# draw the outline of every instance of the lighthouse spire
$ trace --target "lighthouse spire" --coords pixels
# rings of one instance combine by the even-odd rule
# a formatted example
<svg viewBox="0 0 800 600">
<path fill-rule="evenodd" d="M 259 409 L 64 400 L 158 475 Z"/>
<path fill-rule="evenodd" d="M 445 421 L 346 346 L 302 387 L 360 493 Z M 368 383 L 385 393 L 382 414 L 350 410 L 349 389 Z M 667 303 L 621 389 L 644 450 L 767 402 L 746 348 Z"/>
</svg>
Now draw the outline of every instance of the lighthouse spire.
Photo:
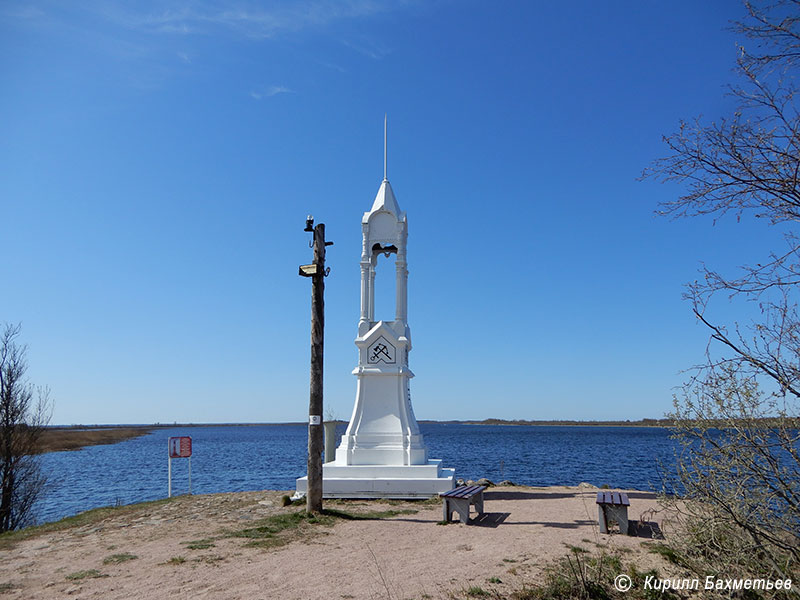
<svg viewBox="0 0 800 600">
<path fill-rule="evenodd" d="M 388 120 L 387 113 L 385 113 L 384 128 L 384 181 L 388 181 L 387 174 L 387 122 Z"/>
</svg>

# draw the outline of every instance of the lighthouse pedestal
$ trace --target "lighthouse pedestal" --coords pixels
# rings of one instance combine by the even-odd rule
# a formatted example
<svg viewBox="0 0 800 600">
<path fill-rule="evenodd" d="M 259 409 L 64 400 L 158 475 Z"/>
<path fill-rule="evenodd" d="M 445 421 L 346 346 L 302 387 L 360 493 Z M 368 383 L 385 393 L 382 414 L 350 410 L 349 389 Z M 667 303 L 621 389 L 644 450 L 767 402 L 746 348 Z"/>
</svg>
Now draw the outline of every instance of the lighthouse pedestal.
<svg viewBox="0 0 800 600">
<path fill-rule="evenodd" d="M 361 311 L 355 343 L 359 351 L 359 362 L 353 373 L 358 379 L 356 399 L 349 425 L 336 452 L 335 461 L 323 464 L 323 498 L 427 498 L 452 489 L 455 481 L 454 469 L 442 468 L 440 460 L 430 459 L 411 406 L 409 381 L 414 376 L 408 365 L 408 356 L 411 349 L 410 329 L 407 323 L 407 280 L 406 257 L 407 223 L 406 214 L 400 210 L 388 180 L 384 179 L 370 211 L 364 214 L 362 221 L 363 240 L 361 262 Z M 396 312 L 393 321 L 375 320 L 374 282 L 378 257 L 396 254 Z M 302 493 L 307 491 L 307 477 L 297 479 L 297 491 Z"/>
<path fill-rule="evenodd" d="M 323 498 L 375 498 L 406 499 L 429 498 L 450 490 L 454 487 L 454 469 L 441 468 L 441 460 L 430 459 L 426 465 L 338 465 L 334 462 L 323 464 Z M 307 477 L 297 479 L 297 491 L 305 493 L 307 489 Z"/>
<path fill-rule="evenodd" d="M 323 464 L 323 497 L 378 498 L 427 498 L 452 489 L 454 485 L 454 469 L 441 468 L 441 460 L 430 459 L 412 409 L 409 393 L 409 380 L 414 375 L 404 363 L 410 344 L 407 327 L 403 322 L 378 322 L 356 341 L 362 360 L 353 373 L 358 376 L 357 397 L 349 426 L 336 452 L 336 460 Z M 307 483 L 306 478 L 297 479 L 297 490 L 303 492 Z"/>
</svg>

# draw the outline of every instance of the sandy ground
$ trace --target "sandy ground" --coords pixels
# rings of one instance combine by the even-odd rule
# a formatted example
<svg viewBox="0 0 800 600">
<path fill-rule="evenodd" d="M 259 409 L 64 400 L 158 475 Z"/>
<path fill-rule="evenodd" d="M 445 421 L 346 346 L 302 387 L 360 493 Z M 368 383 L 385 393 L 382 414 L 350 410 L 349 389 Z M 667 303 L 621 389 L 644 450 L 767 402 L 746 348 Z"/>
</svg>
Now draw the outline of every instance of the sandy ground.
<svg viewBox="0 0 800 600">
<path fill-rule="evenodd" d="M 55 532 L 43 532 L 0 549 L 0 596 L 7 598 L 60 598 L 146 599 L 183 598 L 258 599 L 412 599 L 461 597 L 472 585 L 504 595 L 540 580 L 543 567 L 568 552 L 567 545 L 578 546 L 592 551 L 601 546 L 618 553 L 641 569 L 664 568 L 663 560 L 642 546 L 664 523 L 653 494 L 631 491 L 630 520 L 642 519 L 637 536 L 599 534 L 594 489 L 590 487 L 560 487 L 556 488 L 496 487 L 485 491 L 486 513 L 476 524 L 436 524 L 442 520 L 441 502 L 380 503 L 376 501 L 325 502 L 327 507 L 350 512 L 405 509 L 417 512 L 378 520 L 335 520 L 333 525 L 305 525 L 288 534 L 286 545 L 270 549 L 247 547 L 247 539 L 225 536 L 229 532 L 251 527 L 266 516 L 301 508 L 280 506 L 281 492 L 255 492 L 182 497 L 166 503 L 121 509 L 103 520 Z M 213 538 L 209 548 L 189 549 L 188 541 Z M 114 555 L 135 556 L 123 562 L 113 562 Z"/>
</svg>

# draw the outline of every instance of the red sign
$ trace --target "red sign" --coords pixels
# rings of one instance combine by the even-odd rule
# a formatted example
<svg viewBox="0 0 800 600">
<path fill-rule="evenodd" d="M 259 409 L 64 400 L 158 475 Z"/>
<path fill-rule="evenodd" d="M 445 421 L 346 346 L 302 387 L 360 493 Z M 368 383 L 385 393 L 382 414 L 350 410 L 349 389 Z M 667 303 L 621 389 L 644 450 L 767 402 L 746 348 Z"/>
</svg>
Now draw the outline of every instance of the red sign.
<svg viewBox="0 0 800 600">
<path fill-rule="evenodd" d="M 184 458 L 191 457 L 192 453 L 192 441 L 190 436 L 183 436 L 181 437 L 170 437 L 168 443 L 169 458 Z"/>
</svg>

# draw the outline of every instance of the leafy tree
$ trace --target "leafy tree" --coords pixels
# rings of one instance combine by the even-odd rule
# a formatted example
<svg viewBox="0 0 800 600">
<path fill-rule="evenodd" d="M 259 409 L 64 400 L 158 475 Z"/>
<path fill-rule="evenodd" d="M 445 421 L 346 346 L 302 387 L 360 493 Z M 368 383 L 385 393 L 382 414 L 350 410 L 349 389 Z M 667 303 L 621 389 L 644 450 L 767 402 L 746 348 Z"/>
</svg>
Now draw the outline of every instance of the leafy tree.
<svg viewBox="0 0 800 600">
<path fill-rule="evenodd" d="M 684 449 L 679 458 L 677 487 L 691 502 L 683 503 L 686 559 L 698 569 L 731 574 L 785 576 L 797 575 L 800 558 L 800 326 L 797 303 L 800 286 L 800 240 L 796 228 L 800 215 L 800 109 L 796 96 L 796 79 L 800 57 L 800 0 L 778 0 L 774 2 L 744 2 L 745 17 L 732 25 L 746 43 L 738 47 L 735 83 L 728 88 L 737 106 L 732 115 L 709 123 L 700 118 L 681 123 L 677 132 L 663 138 L 670 152 L 645 171 L 645 177 L 684 184 L 685 193 L 659 207 L 662 213 L 676 217 L 734 214 L 737 218 L 765 219 L 779 232 L 776 250 L 760 262 L 746 266 L 731 276 L 704 266 L 699 280 L 687 286 L 686 295 L 698 320 L 710 330 L 705 364 L 699 365 L 675 405 L 676 434 Z M 725 323 L 715 319 L 712 300 L 721 297 L 748 302 L 750 322 Z"/>
<path fill-rule="evenodd" d="M 34 503 L 44 490 L 45 482 L 37 456 L 41 434 L 49 419 L 50 404 L 48 390 L 39 387 L 36 391 L 26 378 L 27 364 L 25 356 L 26 348 L 17 343 L 21 326 L 6 325 L 0 340 L 0 533 L 27 525 L 32 521 L 32 510 Z"/>
</svg>

